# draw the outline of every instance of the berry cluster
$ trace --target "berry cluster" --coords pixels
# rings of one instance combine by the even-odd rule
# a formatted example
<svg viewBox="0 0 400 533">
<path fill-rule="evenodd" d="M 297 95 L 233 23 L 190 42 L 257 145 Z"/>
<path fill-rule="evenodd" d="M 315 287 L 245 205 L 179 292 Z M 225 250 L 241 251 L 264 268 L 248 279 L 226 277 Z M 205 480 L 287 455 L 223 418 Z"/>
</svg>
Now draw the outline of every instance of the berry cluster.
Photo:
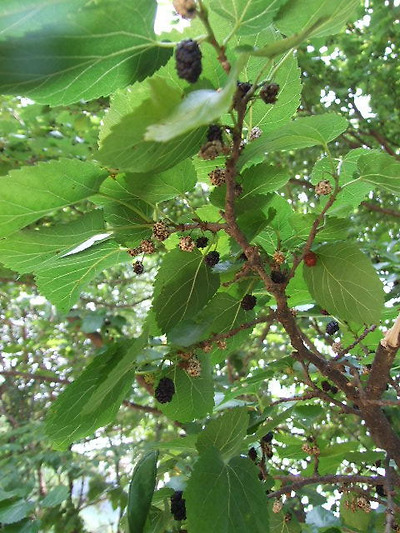
<svg viewBox="0 0 400 533">
<path fill-rule="evenodd" d="M 346 500 L 345 503 L 345 507 L 353 512 L 356 512 L 359 508 L 367 513 L 369 513 L 371 510 L 370 502 L 365 498 L 363 497 L 357 497 L 350 500 L 352 501 Z"/>
<path fill-rule="evenodd" d="M 193 19 L 196 15 L 196 4 L 194 0 L 173 0 L 173 6 L 177 13 L 181 16 L 186 19 Z"/>
<path fill-rule="evenodd" d="M 319 447 L 314 444 L 304 443 L 302 446 L 302 450 L 306 453 L 310 455 L 313 455 L 318 456 L 320 453 L 320 451 Z"/>
<path fill-rule="evenodd" d="M 188 375 L 193 378 L 195 378 L 200 377 L 202 369 L 201 363 L 200 362 L 197 357 L 193 356 L 185 363 L 185 370 Z"/>
<path fill-rule="evenodd" d="M 195 249 L 196 245 L 192 238 L 189 236 L 183 236 L 185 237 L 181 237 L 179 243 L 179 247 L 182 251 L 191 252 Z"/>
<path fill-rule="evenodd" d="M 249 135 L 249 140 L 252 141 L 262 136 L 262 130 L 258 127 L 256 126 L 252 128 Z"/>
<path fill-rule="evenodd" d="M 322 195 L 328 195 L 332 193 L 332 186 L 329 180 L 321 180 L 315 187 L 315 194 L 319 196 Z"/>
<path fill-rule="evenodd" d="M 202 55 L 197 42 L 190 39 L 181 41 L 177 46 L 175 54 L 176 64 L 176 69 L 179 77 L 186 80 L 191 83 L 196 83 L 202 71 L 202 62 L 201 64 Z"/>
<path fill-rule="evenodd" d="M 209 267 L 212 267 L 219 263 L 220 258 L 220 254 L 216 251 L 211 251 L 206 255 L 204 259 L 206 263 Z"/>
<path fill-rule="evenodd" d="M 332 394 L 336 394 L 338 392 L 338 388 L 335 386 L 330 384 L 328 381 L 325 380 L 321 382 L 321 386 L 324 391 L 327 392 L 332 392 Z"/>
<path fill-rule="evenodd" d="M 161 378 L 155 391 L 155 396 L 156 400 L 160 403 L 169 403 L 172 399 L 175 392 L 175 388 L 174 383 L 170 378 L 165 377 Z"/>
<path fill-rule="evenodd" d="M 337 321 L 332 321 L 328 323 L 326 327 L 326 333 L 331 336 L 338 332 L 340 328 L 339 325 Z"/>
<path fill-rule="evenodd" d="M 277 99 L 277 97 L 280 87 L 278 84 L 274 83 L 267 83 L 261 88 L 260 93 L 259 93 L 262 100 L 267 104 L 272 104 L 276 103 Z"/>
<path fill-rule="evenodd" d="M 276 264 L 280 265 L 284 263 L 285 259 L 285 255 L 281 251 L 277 250 L 279 251 L 275 251 L 273 255 L 273 260 Z"/>
<path fill-rule="evenodd" d="M 283 504 L 281 500 L 280 499 L 276 499 L 273 504 L 273 505 L 272 509 L 275 514 L 280 512 L 282 510 L 283 506 Z"/>
<path fill-rule="evenodd" d="M 170 497 L 171 505 L 171 513 L 176 521 L 186 520 L 186 511 L 185 500 L 183 497 L 183 491 L 175 491 L 173 495 Z"/>
<path fill-rule="evenodd" d="M 162 241 L 166 240 L 170 234 L 168 228 L 164 222 L 160 221 L 157 222 L 153 224 L 153 238 L 157 240 Z"/>
<path fill-rule="evenodd" d="M 225 183 L 226 179 L 225 174 L 225 169 L 217 168 L 216 168 L 208 174 L 212 185 L 216 186 L 220 186 Z"/>
<path fill-rule="evenodd" d="M 243 298 L 241 302 L 241 306 L 245 311 L 249 311 L 253 309 L 255 307 L 257 300 L 255 296 L 254 295 L 246 294 Z"/>
</svg>

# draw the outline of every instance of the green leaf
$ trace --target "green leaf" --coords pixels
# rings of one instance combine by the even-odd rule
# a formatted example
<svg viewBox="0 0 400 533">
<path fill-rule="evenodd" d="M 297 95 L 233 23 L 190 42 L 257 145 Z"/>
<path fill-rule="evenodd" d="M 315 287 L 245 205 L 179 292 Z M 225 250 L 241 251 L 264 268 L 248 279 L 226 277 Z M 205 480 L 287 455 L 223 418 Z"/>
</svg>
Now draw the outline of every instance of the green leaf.
<svg viewBox="0 0 400 533">
<path fill-rule="evenodd" d="M 129 529 L 129 533 L 143 533 L 147 517 L 149 512 L 156 483 L 157 467 L 158 451 L 152 451 L 145 455 L 137 464 L 133 473 L 129 489 L 129 496 L 127 510 Z"/>
<path fill-rule="evenodd" d="M 262 160 L 267 152 L 286 150 L 294 150 L 314 146 L 324 146 L 333 140 L 346 130 L 348 125 L 347 120 L 343 117 L 332 113 L 328 113 L 323 115 L 317 115 L 299 118 L 285 126 L 267 135 L 262 136 L 251 143 L 245 149 L 241 158 L 241 167 L 246 167 L 248 163 L 253 164 Z"/>
<path fill-rule="evenodd" d="M 341 319 L 362 324 L 378 323 L 382 312 L 384 301 L 384 296 L 382 284 L 372 265 L 366 256 L 353 243 L 337 243 L 335 244 L 326 244 L 315 250 L 318 258 L 315 267 L 304 267 L 304 277 L 310 292 L 320 306 Z"/>
<path fill-rule="evenodd" d="M 5 265 L 22 274 L 46 268 L 56 258 L 72 250 L 92 237 L 99 234 L 105 233 L 103 214 L 99 209 L 88 213 L 78 219 L 68 223 L 55 225 L 48 228 L 44 226 L 37 230 L 23 230 L 13 234 L 6 239 L 0 242 L 0 259 Z"/>
<path fill-rule="evenodd" d="M 184 320 L 191 318 L 204 307 L 219 287 L 219 276 L 213 273 L 204 261 L 204 256 L 197 250 L 190 253 L 175 249 L 168 253 L 164 258 L 155 282 L 154 301 L 154 307 L 157 322 L 162 331 L 167 332 Z"/>
<path fill-rule="evenodd" d="M 263 30 L 266 26 L 270 25 L 281 6 L 287 0 L 274 0 L 266 2 L 262 0 L 213 0 L 210 4 L 211 9 L 217 13 L 230 23 L 231 27 L 231 33 L 241 35 L 253 35 L 258 33 Z"/>
<path fill-rule="evenodd" d="M 153 73 L 170 58 L 172 49 L 163 48 L 156 42 L 153 27 L 157 4 L 155 0 L 118 1 L 104 0 L 95 4 L 80 0 L 57 1 L 57 5 L 52 10 L 50 0 L 43 2 L 41 6 L 26 0 L 18 4 L 17 10 L 5 11 L 2 22 L 11 30 L 10 23 L 18 28 L 18 37 L 11 34 L 0 43 L 0 68 L 1 78 L 0 89 L 2 93 L 21 94 L 29 96 L 39 102 L 54 105 L 65 105 L 82 100 L 88 100 L 108 95 L 116 89 L 144 79 Z M 7 2 L 12 9 L 16 3 Z"/>
<path fill-rule="evenodd" d="M 145 337 L 129 341 L 116 343 L 108 347 L 106 351 L 96 357 L 78 378 L 68 386 L 52 405 L 46 420 L 46 432 L 56 449 L 65 450 L 72 442 L 91 434 L 98 428 L 109 424 L 114 418 L 123 400 L 131 387 L 135 372 L 134 365 L 134 359 L 138 352 L 144 347 Z M 95 411 L 84 414 L 84 409 L 97 396 L 100 389 L 104 394 Z M 132 360 L 129 369 L 126 363 L 128 352 Z M 112 387 L 108 378 L 111 373 L 115 380 Z"/>
<path fill-rule="evenodd" d="M 55 258 L 47 262 L 45 267 L 36 267 L 35 277 L 39 291 L 47 298 L 62 312 L 68 312 L 79 298 L 81 292 L 85 286 L 105 269 L 120 263 L 130 261 L 130 257 L 113 241 L 109 241 L 92 246 L 84 251 Z"/>
<path fill-rule="evenodd" d="M 217 418 L 210 421 L 205 428 L 199 435 L 197 440 L 196 447 L 201 455 L 207 450 L 212 447 L 216 448 L 220 452 L 221 456 L 225 461 L 229 460 L 240 452 L 242 446 L 242 442 L 245 437 L 249 421 L 249 414 L 245 408 L 230 409 Z"/>
<path fill-rule="evenodd" d="M 94 413 L 99 409 L 103 402 L 103 399 L 113 392 L 115 388 L 115 384 L 121 382 L 125 376 L 131 374 L 136 365 L 136 359 L 148 342 L 148 334 L 146 329 L 139 338 L 133 340 L 133 342 L 130 341 L 129 349 L 122 355 L 120 359 L 110 371 L 105 379 L 100 383 L 98 385 L 91 395 L 90 400 L 82 409 L 82 415 Z"/>
<path fill-rule="evenodd" d="M 231 106 L 233 96 L 236 90 L 238 77 L 247 59 L 247 55 L 241 55 L 238 60 L 233 66 L 226 84 L 222 90 L 206 90 L 206 89 L 190 92 L 186 98 L 174 109 L 170 115 L 163 119 L 160 123 L 151 125 L 147 129 L 145 136 L 145 140 L 150 141 L 167 142 L 187 132 L 214 122 L 218 120 L 222 115 L 228 111 Z"/>
<path fill-rule="evenodd" d="M 108 173 L 90 162 L 82 162 L 75 159 L 60 159 L 60 160 L 41 163 L 33 167 L 24 167 L 20 169 L 11 171 L 8 176 L 0 177 L 0 237 L 8 235 L 28 225 L 54 210 L 76 203 L 96 193 Z"/>
<path fill-rule="evenodd" d="M 279 190 L 282 186 L 286 184 L 290 177 L 288 171 L 270 164 L 267 162 L 263 162 L 263 163 L 253 166 L 245 170 L 242 175 L 243 189 L 243 193 L 240 197 L 241 201 L 248 196 L 251 196 L 255 194 L 267 194 L 271 192 Z"/>
<path fill-rule="evenodd" d="M 247 458 L 235 457 L 225 464 L 217 450 L 209 447 L 201 456 L 195 465 L 185 491 L 186 506 L 189 529 L 192 533 L 203 533 L 208 530 L 217 533 L 246 533 L 250 531 L 256 533 L 264 533 L 269 530 L 268 525 L 268 516 L 265 490 L 258 479 L 258 468 Z"/>
<path fill-rule="evenodd" d="M 174 367 L 168 370 L 164 375 L 174 381 L 175 387 L 175 393 L 172 398 L 171 402 L 162 404 L 158 403 L 157 406 L 169 419 L 181 422 L 189 422 L 204 417 L 212 411 L 214 404 L 214 388 L 209 357 L 204 354 L 197 355 L 202 368 L 200 377 L 193 378 L 189 377 L 185 371 L 178 367 Z"/>
<path fill-rule="evenodd" d="M 4 501 L 0 503 L 0 524 L 11 524 L 19 521 L 28 516 L 34 507 L 34 504 L 23 500 L 16 501 Z"/>
<path fill-rule="evenodd" d="M 195 129 L 164 143 L 146 141 L 144 137 L 147 127 L 165 119 L 181 101 L 182 92 L 169 84 L 164 78 L 156 77 L 146 82 L 146 99 L 143 100 L 143 88 L 139 88 L 139 98 L 136 99 L 135 87 L 114 101 L 111 107 L 111 119 L 105 123 L 100 134 L 100 150 L 97 155 L 100 161 L 106 166 L 136 173 L 161 172 L 175 166 L 182 161 L 197 152 L 205 138 L 206 128 Z"/>
<path fill-rule="evenodd" d="M 387 154 L 374 152 L 366 155 L 361 155 L 358 161 L 358 166 L 360 174 L 360 179 L 364 182 L 370 183 L 398 196 L 400 195 L 400 163 L 393 157 Z"/>
<path fill-rule="evenodd" d="M 41 500 L 40 505 L 43 507 L 55 507 L 59 505 L 69 497 L 69 488 L 64 485 L 58 485 L 50 490 L 43 500 Z"/>
<path fill-rule="evenodd" d="M 207 328 L 203 336 L 203 340 L 208 338 L 214 334 L 222 334 L 231 330 L 254 317 L 253 311 L 245 312 L 241 307 L 241 300 L 236 299 L 225 292 L 219 292 L 213 297 L 205 308 L 199 314 L 197 321 L 201 324 L 207 324 Z M 216 346 L 213 347 L 213 351 L 209 354 L 214 364 L 226 358 L 227 354 L 238 347 L 248 336 L 248 331 L 240 331 L 233 337 L 226 339 L 227 345 L 227 349 L 222 351 Z"/>
<path fill-rule="evenodd" d="M 356 9 L 360 6 L 358 0 L 339 0 L 332 2 L 329 0 L 309 0 L 305 3 L 301 0 L 295 0 L 285 3 L 280 12 L 275 20 L 275 24 L 282 33 L 286 35 L 291 35 L 311 26 L 321 19 L 321 22 L 312 33 L 312 37 L 320 37 L 334 34 L 339 32 L 348 21 L 354 17 Z"/>
<path fill-rule="evenodd" d="M 247 79 L 252 80 L 256 79 L 261 69 L 265 70 L 264 79 L 272 81 L 279 85 L 278 101 L 274 104 L 265 104 L 259 97 L 252 102 L 251 111 L 245 118 L 246 124 L 250 130 L 255 126 L 261 128 L 264 134 L 268 133 L 281 127 L 291 119 L 299 107 L 302 88 L 301 79 L 301 73 L 296 56 L 292 53 L 287 53 L 282 57 L 278 57 L 271 62 L 270 68 L 266 68 L 264 57 L 251 57 L 244 71 Z M 282 40 L 281 35 L 271 25 L 262 31 L 256 38 L 256 42 L 257 46 L 263 46 L 268 43 L 273 43 Z"/>
</svg>

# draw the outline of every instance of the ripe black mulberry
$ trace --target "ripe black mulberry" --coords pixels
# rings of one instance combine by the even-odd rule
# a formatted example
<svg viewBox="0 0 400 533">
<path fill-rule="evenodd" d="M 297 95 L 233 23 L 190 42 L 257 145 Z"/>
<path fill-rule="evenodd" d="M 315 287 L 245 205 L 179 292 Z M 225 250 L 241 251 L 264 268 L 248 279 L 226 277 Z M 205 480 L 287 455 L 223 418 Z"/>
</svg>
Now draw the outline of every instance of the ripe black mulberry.
<svg viewBox="0 0 400 533">
<path fill-rule="evenodd" d="M 243 298 L 241 302 L 241 306 L 245 311 L 249 311 L 253 309 L 255 307 L 257 300 L 255 296 L 250 294 L 246 294 Z"/>
<path fill-rule="evenodd" d="M 261 440 L 266 443 L 270 443 L 272 441 L 273 437 L 273 432 L 271 431 L 264 435 Z"/>
<path fill-rule="evenodd" d="M 326 333 L 329 335 L 333 335 L 337 332 L 339 331 L 339 325 L 337 321 L 332 321 L 328 323 L 326 327 Z"/>
<path fill-rule="evenodd" d="M 287 278 L 285 273 L 282 272 L 278 270 L 274 270 L 276 271 L 271 271 L 271 272 L 270 276 L 272 281 L 277 284 L 280 284 L 285 283 Z"/>
<path fill-rule="evenodd" d="M 196 83 L 202 71 L 202 62 L 201 64 L 202 55 L 197 42 L 190 39 L 181 41 L 177 46 L 175 55 L 176 63 L 176 69 L 179 77 L 186 80 L 191 83 Z"/>
<path fill-rule="evenodd" d="M 155 391 L 155 396 L 156 400 L 160 403 L 169 403 L 172 399 L 175 392 L 175 388 L 174 383 L 170 378 L 165 377 L 161 378 Z"/>
<path fill-rule="evenodd" d="M 214 125 L 209 126 L 207 133 L 207 141 L 218 141 L 223 142 L 222 131 L 222 130 L 221 126 L 212 124 Z"/>
<path fill-rule="evenodd" d="M 171 513 L 176 521 L 186 520 L 186 511 L 185 500 L 183 497 L 183 491 L 175 491 L 173 495 L 170 497 L 171 505 Z"/>
<path fill-rule="evenodd" d="M 214 266 L 219 262 L 220 258 L 220 254 L 216 251 L 211 251 L 206 255 L 204 260 L 209 267 L 213 267 Z"/>
<path fill-rule="evenodd" d="M 140 261 L 135 261 L 137 262 L 133 263 L 133 269 L 135 273 L 135 274 L 139 275 L 143 273 L 144 271 L 144 267 L 142 262 Z"/>
<path fill-rule="evenodd" d="M 202 237 L 197 238 L 196 243 L 197 248 L 201 249 L 206 247 L 208 243 L 208 238 L 204 236 L 200 236 Z"/>
<path fill-rule="evenodd" d="M 243 98 L 248 92 L 251 88 L 252 84 L 248 82 L 239 82 L 238 80 L 237 84 L 237 88 L 234 97 L 233 102 L 233 106 L 237 111 Z"/>
</svg>

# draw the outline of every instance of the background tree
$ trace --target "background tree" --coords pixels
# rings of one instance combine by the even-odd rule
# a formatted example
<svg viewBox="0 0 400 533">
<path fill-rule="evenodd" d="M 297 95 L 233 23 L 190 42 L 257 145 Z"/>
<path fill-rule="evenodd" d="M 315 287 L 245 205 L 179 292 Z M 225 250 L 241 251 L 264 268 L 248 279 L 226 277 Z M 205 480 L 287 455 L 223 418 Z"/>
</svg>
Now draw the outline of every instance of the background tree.
<svg viewBox="0 0 400 533">
<path fill-rule="evenodd" d="M 185 31 L 154 35 L 155 1 L 75 1 L 35 4 L 8 0 L 1 9 L 0 90 L 3 95 L 0 195 L 1 327 L 1 452 L 0 528 L 5 531 L 101 531 L 87 510 L 106 501 L 116 510 L 109 530 L 214 532 L 321 531 L 393 531 L 400 522 L 399 511 L 398 330 L 398 217 L 399 178 L 397 49 L 400 10 L 396 2 L 314 2 L 174 1 L 177 17 L 191 21 Z"/>
</svg>

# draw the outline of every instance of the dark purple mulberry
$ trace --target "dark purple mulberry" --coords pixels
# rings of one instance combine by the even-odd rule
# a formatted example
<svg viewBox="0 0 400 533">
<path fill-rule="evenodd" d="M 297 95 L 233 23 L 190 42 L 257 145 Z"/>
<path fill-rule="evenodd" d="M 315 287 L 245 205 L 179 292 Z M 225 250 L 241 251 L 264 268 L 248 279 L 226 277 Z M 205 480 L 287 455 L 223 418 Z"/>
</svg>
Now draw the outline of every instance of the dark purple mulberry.
<svg viewBox="0 0 400 533">
<path fill-rule="evenodd" d="M 270 443 L 272 441 L 273 437 L 273 432 L 271 431 L 264 435 L 261 440 L 266 443 Z"/>
<path fill-rule="evenodd" d="M 183 491 L 175 491 L 173 495 L 170 497 L 171 505 L 171 512 L 175 520 L 180 521 L 186 519 L 186 511 L 185 500 L 183 497 Z"/>
<path fill-rule="evenodd" d="M 248 451 L 248 457 L 254 462 L 258 461 L 257 460 L 257 453 L 255 448 L 253 447 L 251 447 Z"/>
<path fill-rule="evenodd" d="M 218 141 L 223 142 L 222 131 L 222 130 L 221 126 L 217 125 L 210 125 L 207 132 L 207 141 Z"/>
<path fill-rule="evenodd" d="M 276 270 L 277 271 L 271 271 L 271 275 L 270 276 L 272 281 L 277 284 L 281 284 L 286 282 L 286 274 L 280 271 Z"/>
<path fill-rule="evenodd" d="M 156 400 L 160 403 L 169 403 L 172 399 L 175 392 L 175 388 L 174 383 L 170 378 L 165 377 L 161 378 L 155 391 L 155 396 Z"/>
<path fill-rule="evenodd" d="M 208 242 L 208 238 L 204 236 L 200 236 L 202 237 L 197 238 L 196 243 L 197 248 L 204 248 L 207 246 Z"/>
<path fill-rule="evenodd" d="M 140 261 L 136 261 L 133 265 L 133 269 L 136 274 L 139 275 L 143 273 L 144 271 L 144 267 L 142 262 Z"/>
<path fill-rule="evenodd" d="M 329 382 L 325 380 L 321 382 L 321 386 L 322 388 L 325 392 L 329 392 L 331 390 L 331 386 Z"/>
<path fill-rule="evenodd" d="M 333 335 L 337 332 L 339 331 L 339 325 L 337 321 L 332 321 L 328 323 L 326 327 L 326 333 L 329 335 Z"/>
<path fill-rule="evenodd" d="M 233 102 L 233 106 L 237 111 L 243 98 L 251 88 L 252 84 L 248 82 L 239 82 L 238 80 L 237 84 L 237 88 L 234 97 Z"/>
<path fill-rule="evenodd" d="M 241 302 L 241 307 L 246 311 L 252 310 L 255 307 L 257 300 L 255 296 L 248 294 L 246 294 L 243 298 Z"/>
<path fill-rule="evenodd" d="M 204 260 L 209 267 L 213 267 L 214 266 L 219 262 L 220 258 L 220 254 L 216 251 L 211 251 L 206 255 Z"/>
<path fill-rule="evenodd" d="M 176 69 L 179 77 L 186 80 L 191 83 L 196 83 L 202 71 L 202 62 L 201 64 L 202 55 L 197 42 L 190 39 L 181 41 L 177 46 L 175 54 L 176 64 Z"/>
</svg>

